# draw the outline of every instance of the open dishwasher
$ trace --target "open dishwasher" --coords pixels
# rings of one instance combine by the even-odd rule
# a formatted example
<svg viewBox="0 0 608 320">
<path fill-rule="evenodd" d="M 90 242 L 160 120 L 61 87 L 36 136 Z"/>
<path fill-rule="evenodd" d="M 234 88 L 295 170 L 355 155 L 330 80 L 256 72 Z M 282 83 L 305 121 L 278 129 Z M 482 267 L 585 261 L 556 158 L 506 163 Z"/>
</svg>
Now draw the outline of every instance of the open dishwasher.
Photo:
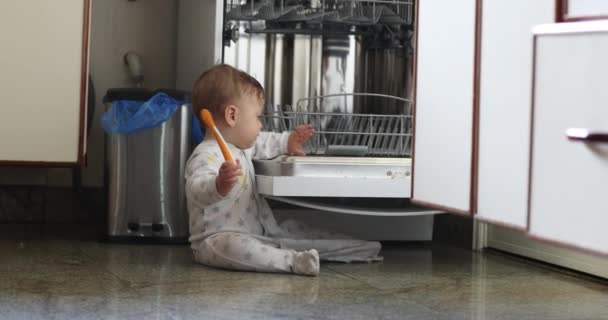
<svg viewBox="0 0 608 320">
<path fill-rule="evenodd" d="M 301 124 L 312 124 L 317 133 L 305 144 L 305 151 L 308 156 L 283 156 L 268 160 L 254 160 L 257 188 L 258 192 L 272 199 L 310 208 L 344 213 L 374 215 L 415 215 L 435 213 L 415 206 L 369 210 L 360 206 L 347 206 L 312 198 L 409 198 L 411 194 L 411 170 L 412 124 L 411 105 L 408 99 L 382 94 L 352 93 L 350 94 L 335 94 L 300 99 L 293 111 L 289 106 L 266 111 L 262 118 L 263 130 L 279 132 L 291 130 Z M 397 106 L 402 110 L 402 114 L 370 114 L 343 112 L 323 112 L 323 106 L 336 100 L 358 104 L 380 103 Z"/>
<path fill-rule="evenodd" d="M 266 111 L 262 119 L 264 131 L 285 132 L 300 124 L 312 123 L 317 132 L 305 147 L 306 157 L 282 156 L 275 159 L 255 161 L 257 191 L 269 199 L 278 219 L 293 218 L 365 239 L 376 240 L 424 241 L 432 237 L 434 211 L 412 205 L 408 200 L 411 196 L 412 150 L 412 107 L 410 98 L 414 88 L 415 0 L 217 0 L 196 2 L 180 11 L 180 26 L 192 33 L 188 44 L 200 43 L 200 52 L 205 52 L 214 59 L 208 63 L 221 61 L 249 73 L 264 86 Z M 197 70 L 198 66 L 185 64 L 178 71 L 179 82 L 188 87 L 197 77 L 190 70 Z M 224 14 L 209 14 L 207 21 L 215 21 L 216 25 L 191 32 L 191 21 L 201 21 L 199 12 Z M 180 46 L 179 55 L 197 61 L 202 55 L 188 46 Z M 213 48 L 200 39 L 213 39 Z"/>
</svg>

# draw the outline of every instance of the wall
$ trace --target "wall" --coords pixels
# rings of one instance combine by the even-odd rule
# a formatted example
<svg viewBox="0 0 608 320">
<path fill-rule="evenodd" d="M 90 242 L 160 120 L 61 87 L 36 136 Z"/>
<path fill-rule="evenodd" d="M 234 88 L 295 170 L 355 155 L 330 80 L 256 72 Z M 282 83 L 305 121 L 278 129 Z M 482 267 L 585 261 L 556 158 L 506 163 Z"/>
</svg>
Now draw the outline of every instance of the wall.
<svg viewBox="0 0 608 320">
<path fill-rule="evenodd" d="M 144 66 L 145 86 L 152 88 L 174 88 L 175 84 L 177 18 L 178 0 L 140 0 L 136 1 L 118 0 L 92 0 L 90 56 L 90 69 L 96 93 L 95 117 L 88 142 L 88 165 L 83 171 L 83 186 L 98 187 L 103 186 L 104 133 L 100 126 L 100 120 L 103 110 L 102 98 L 108 88 L 131 86 L 122 59 L 125 52 L 133 50 L 141 54 Z M 71 186 L 71 169 L 11 168 L 0 168 L 0 185 L 34 185 Z"/>
<path fill-rule="evenodd" d="M 131 86 L 123 62 L 124 53 L 131 50 L 139 53 L 142 58 L 144 70 L 144 86 L 150 88 L 174 88 L 175 78 L 175 63 L 177 20 L 177 0 L 141 0 L 137 1 L 117 0 L 93 0 L 93 6 L 91 53 L 91 73 L 97 94 L 97 101 L 95 119 L 90 138 L 89 155 L 89 164 L 84 173 L 83 178 L 84 184 L 90 186 L 101 186 L 103 182 L 103 138 L 104 134 L 100 126 L 100 120 L 103 109 L 101 102 L 102 97 L 108 88 Z"/>
<path fill-rule="evenodd" d="M 223 0 L 179 0 L 178 11 L 178 29 L 177 60 L 176 64 L 177 72 L 176 88 L 182 90 L 191 91 L 192 85 L 202 71 L 222 61 L 222 50 L 223 8 Z"/>
</svg>

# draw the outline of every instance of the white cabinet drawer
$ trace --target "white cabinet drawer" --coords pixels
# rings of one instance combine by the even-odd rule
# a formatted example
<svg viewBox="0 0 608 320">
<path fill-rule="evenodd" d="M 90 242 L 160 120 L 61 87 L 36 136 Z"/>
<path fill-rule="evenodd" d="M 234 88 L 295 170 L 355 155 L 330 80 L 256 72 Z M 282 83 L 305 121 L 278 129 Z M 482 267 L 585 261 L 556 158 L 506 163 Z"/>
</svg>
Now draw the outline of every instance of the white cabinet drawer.
<svg viewBox="0 0 608 320">
<path fill-rule="evenodd" d="M 532 132 L 531 172 L 530 179 L 529 233 L 535 237 L 602 254 L 608 254 L 608 143 L 575 141 L 567 139 L 566 133 L 569 128 L 585 128 L 599 132 L 608 133 L 608 58 L 608 22 L 593 22 L 544 26 L 536 28 Z"/>
</svg>

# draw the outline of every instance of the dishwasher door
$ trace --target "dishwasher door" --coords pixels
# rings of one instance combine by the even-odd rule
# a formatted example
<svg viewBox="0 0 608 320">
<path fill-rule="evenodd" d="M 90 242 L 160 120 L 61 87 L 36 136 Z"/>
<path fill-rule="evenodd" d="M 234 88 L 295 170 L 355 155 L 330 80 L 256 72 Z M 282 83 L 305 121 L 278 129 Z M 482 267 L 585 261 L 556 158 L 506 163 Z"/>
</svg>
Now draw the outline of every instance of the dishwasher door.
<svg viewBox="0 0 608 320">
<path fill-rule="evenodd" d="M 271 160 L 254 160 L 256 175 L 257 189 L 259 193 L 267 196 L 290 197 L 346 197 L 369 198 L 411 198 L 411 158 L 337 157 L 324 157 L 312 156 L 306 157 L 282 156 Z"/>
</svg>

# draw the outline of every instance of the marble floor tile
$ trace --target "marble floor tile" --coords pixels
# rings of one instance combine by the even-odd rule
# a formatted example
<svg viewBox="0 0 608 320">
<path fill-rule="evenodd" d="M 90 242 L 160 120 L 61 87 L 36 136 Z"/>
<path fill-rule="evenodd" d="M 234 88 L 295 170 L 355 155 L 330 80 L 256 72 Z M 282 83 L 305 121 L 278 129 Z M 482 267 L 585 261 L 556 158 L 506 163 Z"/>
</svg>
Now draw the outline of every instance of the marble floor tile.
<svg viewBox="0 0 608 320">
<path fill-rule="evenodd" d="M 319 277 L 225 271 L 194 264 L 188 246 L 138 245 L 109 244 L 92 241 L 36 240 L 27 241 L 0 240 L 0 319 L 439 319 L 608 319 L 608 286 L 604 283 L 557 272 L 546 267 L 508 256 L 489 253 L 475 253 L 457 248 L 423 245 L 388 246 L 383 250 L 384 262 L 369 264 L 323 264 Z"/>
<path fill-rule="evenodd" d="M 545 266 L 522 259 L 495 253 L 476 253 L 466 250 L 447 247 L 434 246 L 425 248 L 390 248 L 384 251 L 385 262 L 375 265 L 345 265 L 329 266 L 336 272 L 362 281 L 384 292 L 389 292 L 406 301 L 423 305 L 451 319 L 608 319 L 608 283 L 588 279 L 558 272 Z"/>
</svg>

